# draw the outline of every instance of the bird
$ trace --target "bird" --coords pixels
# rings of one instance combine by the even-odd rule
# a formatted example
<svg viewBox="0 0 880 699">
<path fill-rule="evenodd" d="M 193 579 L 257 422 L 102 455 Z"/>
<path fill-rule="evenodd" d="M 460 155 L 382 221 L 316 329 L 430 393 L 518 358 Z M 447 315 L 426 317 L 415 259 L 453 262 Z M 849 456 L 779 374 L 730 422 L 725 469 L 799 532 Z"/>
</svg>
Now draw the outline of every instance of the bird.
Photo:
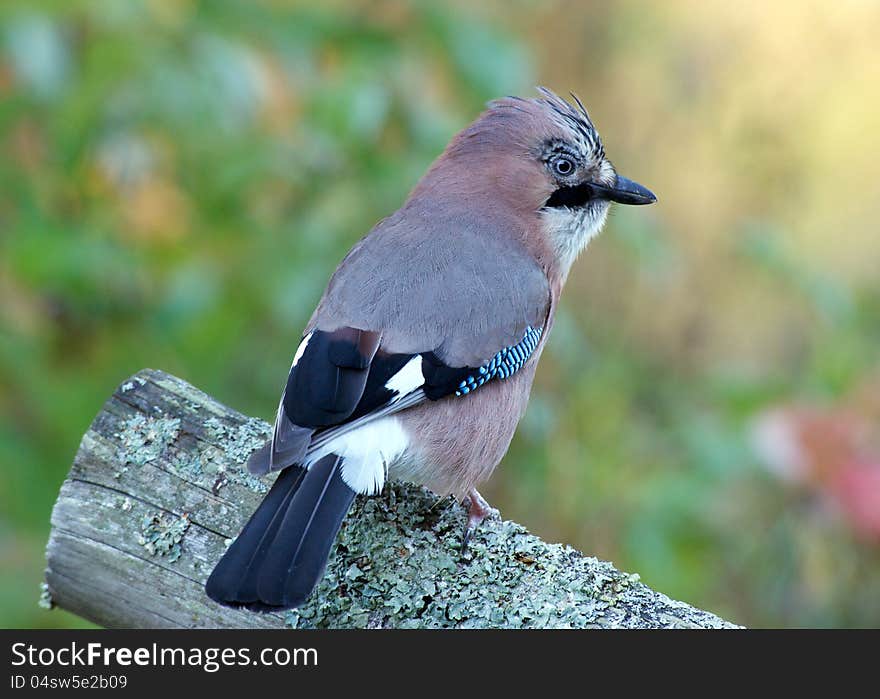
<svg viewBox="0 0 880 699">
<path fill-rule="evenodd" d="M 280 472 L 262 502 L 220 559 L 206 582 L 206 595 L 220 604 L 265 613 L 302 606 L 322 578 L 337 533 L 356 496 L 378 495 L 390 478 L 421 484 L 440 496 L 454 496 L 467 507 L 462 547 L 492 509 L 478 491 L 505 455 L 526 406 L 539 360 L 552 327 L 564 284 L 577 256 L 604 226 L 611 204 L 642 205 L 657 201 L 651 190 L 617 173 L 586 109 L 574 93 L 571 102 L 540 86 L 538 98 L 506 97 L 492 101 L 472 123 L 456 134 L 410 193 L 401 208 L 377 224 L 339 263 L 303 332 L 284 385 L 270 440 L 248 458 L 248 470 L 257 476 Z"/>
</svg>

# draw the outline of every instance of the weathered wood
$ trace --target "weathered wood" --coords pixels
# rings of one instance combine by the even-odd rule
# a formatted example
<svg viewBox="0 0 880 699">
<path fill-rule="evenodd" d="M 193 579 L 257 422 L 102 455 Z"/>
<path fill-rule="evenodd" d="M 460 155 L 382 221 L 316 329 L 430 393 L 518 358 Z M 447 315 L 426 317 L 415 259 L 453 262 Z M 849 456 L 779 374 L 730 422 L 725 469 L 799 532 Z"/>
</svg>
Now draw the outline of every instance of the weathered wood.
<svg viewBox="0 0 880 699">
<path fill-rule="evenodd" d="M 231 410 L 185 382 L 159 371 L 145 370 L 123 383 L 103 407 L 83 439 L 52 513 L 44 600 L 108 627 L 618 627 L 731 627 L 720 618 L 650 590 L 635 577 L 564 546 L 544 543 L 517 524 L 491 518 L 480 527 L 464 558 L 458 552 L 464 513 L 458 504 L 405 484 L 392 484 L 380 497 L 360 498 L 345 522 L 325 577 L 308 604 L 297 611 L 264 615 L 222 608 L 206 598 L 202 585 L 215 562 L 267 490 L 267 483 L 249 475 L 243 465 L 251 451 L 265 441 L 269 425 Z"/>
</svg>

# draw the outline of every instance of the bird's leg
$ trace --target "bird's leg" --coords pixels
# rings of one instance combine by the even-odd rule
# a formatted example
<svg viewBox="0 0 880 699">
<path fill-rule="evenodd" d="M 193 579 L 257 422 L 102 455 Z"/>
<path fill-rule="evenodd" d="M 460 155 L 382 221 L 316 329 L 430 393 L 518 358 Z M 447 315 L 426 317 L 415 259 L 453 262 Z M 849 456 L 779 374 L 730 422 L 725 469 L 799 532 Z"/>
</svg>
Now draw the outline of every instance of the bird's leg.
<svg viewBox="0 0 880 699">
<path fill-rule="evenodd" d="M 467 517 L 461 549 L 462 555 L 466 552 L 470 538 L 474 532 L 487 516 L 489 516 L 494 510 L 475 488 L 472 488 L 464 499 L 463 504 L 467 511 Z"/>
</svg>

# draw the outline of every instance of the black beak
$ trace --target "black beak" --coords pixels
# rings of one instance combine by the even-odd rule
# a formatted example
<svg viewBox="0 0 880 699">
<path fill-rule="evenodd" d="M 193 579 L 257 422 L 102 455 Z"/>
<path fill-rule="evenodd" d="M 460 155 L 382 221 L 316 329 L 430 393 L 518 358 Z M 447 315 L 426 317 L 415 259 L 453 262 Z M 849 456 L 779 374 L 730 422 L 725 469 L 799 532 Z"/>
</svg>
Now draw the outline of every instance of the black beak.
<svg viewBox="0 0 880 699">
<path fill-rule="evenodd" d="M 641 205 L 652 204 L 657 200 L 655 195 L 645 187 L 625 177 L 618 175 L 615 185 L 613 188 L 591 183 L 590 187 L 594 191 L 594 195 L 622 204 L 635 205 Z"/>
<path fill-rule="evenodd" d="M 567 207 L 574 207 L 583 206 L 593 199 L 603 199 L 623 204 L 636 205 L 650 204 L 656 202 L 656 197 L 651 191 L 639 184 L 622 176 L 618 175 L 614 186 L 610 187 L 592 182 L 586 182 L 570 187 L 561 187 L 554 192 L 544 204 L 544 208 Z"/>
</svg>

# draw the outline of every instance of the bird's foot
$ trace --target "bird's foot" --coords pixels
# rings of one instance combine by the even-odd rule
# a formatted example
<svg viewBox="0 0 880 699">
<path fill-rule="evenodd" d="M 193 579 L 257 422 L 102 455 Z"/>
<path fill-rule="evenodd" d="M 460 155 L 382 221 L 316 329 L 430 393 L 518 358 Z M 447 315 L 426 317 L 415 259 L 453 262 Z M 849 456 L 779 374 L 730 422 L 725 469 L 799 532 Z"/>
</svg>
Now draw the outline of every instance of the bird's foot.
<svg viewBox="0 0 880 699">
<path fill-rule="evenodd" d="M 490 506 L 488 502 L 484 499 L 476 489 L 472 488 L 464 499 L 463 504 L 467 511 L 467 518 L 460 552 L 463 555 L 466 551 L 471 537 L 477 528 L 488 515 L 499 512 Z"/>
</svg>

